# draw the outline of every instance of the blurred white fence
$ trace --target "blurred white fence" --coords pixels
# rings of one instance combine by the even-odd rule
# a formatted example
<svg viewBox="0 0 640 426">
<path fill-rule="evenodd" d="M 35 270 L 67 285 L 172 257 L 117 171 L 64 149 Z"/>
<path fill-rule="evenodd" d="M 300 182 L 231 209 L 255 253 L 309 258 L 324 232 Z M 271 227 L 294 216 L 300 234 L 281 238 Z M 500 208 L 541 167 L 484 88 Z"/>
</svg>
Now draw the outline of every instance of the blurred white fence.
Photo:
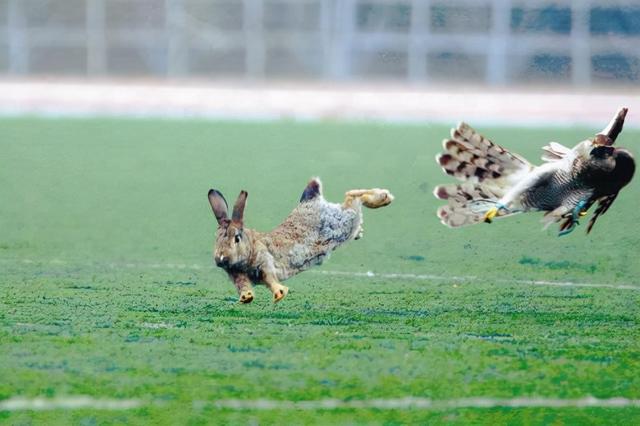
<svg viewBox="0 0 640 426">
<path fill-rule="evenodd" d="M 207 0 L 0 0 L 0 74 L 19 76 L 45 75 L 154 77 L 171 78 L 194 77 L 263 80 L 277 79 L 357 81 L 378 79 L 416 83 L 467 82 L 497 86 L 532 83 L 583 86 L 599 86 L 611 83 L 636 84 L 640 81 L 640 2 L 635 0 Z"/>
</svg>

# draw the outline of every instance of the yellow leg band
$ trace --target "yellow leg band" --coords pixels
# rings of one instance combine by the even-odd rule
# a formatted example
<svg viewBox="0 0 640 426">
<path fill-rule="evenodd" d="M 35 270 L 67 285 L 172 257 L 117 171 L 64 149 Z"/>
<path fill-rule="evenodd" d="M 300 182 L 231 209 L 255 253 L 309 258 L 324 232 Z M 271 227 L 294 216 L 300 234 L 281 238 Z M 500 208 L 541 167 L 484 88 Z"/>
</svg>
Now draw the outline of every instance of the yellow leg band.
<svg viewBox="0 0 640 426">
<path fill-rule="evenodd" d="M 484 222 L 489 223 L 491 223 L 493 219 L 497 216 L 498 212 L 498 208 L 497 207 L 493 207 L 485 214 L 484 218 Z"/>
</svg>

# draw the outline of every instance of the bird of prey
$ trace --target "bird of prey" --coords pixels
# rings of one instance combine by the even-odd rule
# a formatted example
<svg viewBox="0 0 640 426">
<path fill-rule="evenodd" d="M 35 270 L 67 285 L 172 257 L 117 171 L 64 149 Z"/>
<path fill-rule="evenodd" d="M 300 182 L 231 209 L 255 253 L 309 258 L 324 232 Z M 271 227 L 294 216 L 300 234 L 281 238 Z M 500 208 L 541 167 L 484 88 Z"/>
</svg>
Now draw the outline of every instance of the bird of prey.
<svg viewBox="0 0 640 426">
<path fill-rule="evenodd" d="M 443 224 L 453 227 L 458 227 L 483 222 L 491 223 L 493 219 L 531 211 L 544 211 L 545 228 L 554 223 L 559 223 L 559 236 L 569 234 L 579 223 L 579 218 L 587 214 L 588 209 L 597 202 L 597 207 L 588 224 L 587 233 L 591 231 L 597 219 L 609 209 L 621 189 L 631 181 L 635 170 L 634 158 L 628 150 L 612 146 L 622 129 L 628 108 L 621 108 L 605 129 L 592 138 L 579 143 L 571 149 L 553 141 L 543 148 L 542 164 L 538 166 L 532 164 L 521 156 L 491 142 L 465 123 L 461 123 L 451 131 L 451 138 L 443 141 L 444 152 L 435 158 L 446 173 L 459 179 L 462 183 L 437 186 L 433 193 L 438 199 L 447 200 L 447 204 L 438 209 L 437 214 Z"/>
</svg>

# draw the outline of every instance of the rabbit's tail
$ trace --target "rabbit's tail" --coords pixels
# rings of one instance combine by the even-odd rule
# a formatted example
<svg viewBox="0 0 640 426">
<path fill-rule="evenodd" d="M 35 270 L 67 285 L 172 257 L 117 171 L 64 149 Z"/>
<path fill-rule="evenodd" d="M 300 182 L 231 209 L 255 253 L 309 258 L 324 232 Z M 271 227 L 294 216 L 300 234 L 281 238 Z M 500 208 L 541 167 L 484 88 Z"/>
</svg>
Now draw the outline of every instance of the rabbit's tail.
<svg viewBox="0 0 640 426">
<path fill-rule="evenodd" d="M 300 199 L 300 203 L 310 201 L 322 196 L 322 183 L 318 177 L 313 177 L 309 182 L 305 188 Z"/>
</svg>

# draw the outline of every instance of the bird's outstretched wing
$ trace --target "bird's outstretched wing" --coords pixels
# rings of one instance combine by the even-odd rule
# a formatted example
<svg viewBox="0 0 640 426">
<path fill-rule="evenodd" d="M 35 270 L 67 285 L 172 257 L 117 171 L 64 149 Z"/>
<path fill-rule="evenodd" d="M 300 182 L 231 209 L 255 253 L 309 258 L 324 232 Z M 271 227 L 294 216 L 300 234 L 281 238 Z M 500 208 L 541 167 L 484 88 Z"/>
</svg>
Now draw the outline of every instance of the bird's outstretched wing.
<svg viewBox="0 0 640 426">
<path fill-rule="evenodd" d="M 591 231 L 595 223 L 600 216 L 606 213 L 617 197 L 618 193 L 605 196 L 598 199 L 598 206 L 590 220 L 587 229 L 587 235 Z"/>
<path fill-rule="evenodd" d="M 522 171 L 529 171 L 533 166 L 524 158 L 494 143 L 480 134 L 468 124 L 461 122 L 456 128 L 451 130 L 451 138 L 443 141 L 444 152 L 436 157 L 436 160 L 446 173 L 464 182 L 476 182 L 483 183 L 489 181 L 501 187 L 501 182 L 496 182 L 510 177 Z"/>
</svg>

